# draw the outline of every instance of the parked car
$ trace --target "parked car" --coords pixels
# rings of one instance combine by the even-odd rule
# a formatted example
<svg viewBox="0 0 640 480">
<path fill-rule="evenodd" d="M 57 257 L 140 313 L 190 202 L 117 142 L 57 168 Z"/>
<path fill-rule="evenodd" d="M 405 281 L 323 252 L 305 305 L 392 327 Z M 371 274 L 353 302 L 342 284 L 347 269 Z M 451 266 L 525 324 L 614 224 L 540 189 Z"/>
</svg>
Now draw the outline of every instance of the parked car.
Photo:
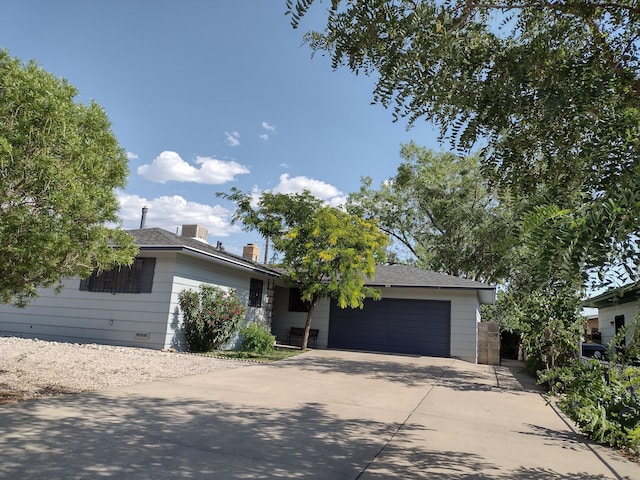
<svg viewBox="0 0 640 480">
<path fill-rule="evenodd" d="M 583 343 L 581 348 L 582 348 L 581 356 L 589 358 L 593 357 L 600 360 L 607 360 L 607 350 L 605 346 L 600 344 L 587 343 Z"/>
</svg>

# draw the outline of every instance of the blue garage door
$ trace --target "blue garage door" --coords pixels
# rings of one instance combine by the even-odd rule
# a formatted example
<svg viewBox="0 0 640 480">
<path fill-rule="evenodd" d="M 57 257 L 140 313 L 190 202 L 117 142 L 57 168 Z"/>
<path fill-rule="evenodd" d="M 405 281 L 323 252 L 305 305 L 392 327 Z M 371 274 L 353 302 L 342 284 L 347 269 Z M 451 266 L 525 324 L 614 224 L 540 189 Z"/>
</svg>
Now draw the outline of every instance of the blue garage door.
<svg viewBox="0 0 640 480">
<path fill-rule="evenodd" d="M 395 299 L 382 299 L 378 301 L 366 299 L 364 309 L 340 309 L 334 300 L 331 304 L 328 347 L 334 348 L 423 355 L 445 357 L 450 356 L 450 301 L 438 301 Z"/>
</svg>

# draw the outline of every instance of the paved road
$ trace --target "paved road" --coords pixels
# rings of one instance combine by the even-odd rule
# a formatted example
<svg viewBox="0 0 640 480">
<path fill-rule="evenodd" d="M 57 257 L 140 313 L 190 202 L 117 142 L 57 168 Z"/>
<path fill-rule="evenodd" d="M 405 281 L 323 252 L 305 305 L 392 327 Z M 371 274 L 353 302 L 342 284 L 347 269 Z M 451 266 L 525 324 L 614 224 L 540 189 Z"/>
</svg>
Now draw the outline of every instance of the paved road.
<svg viewBox="0 0 640 480">
<path fill-rule="evenodd" d="M 54 398 L 0 407 L 0 479 L 264 479 L 268 478 L 345 479 L 606 479 L 640 479 L 640 468 L 609 450 L 585 443 L 533 387 L 509 368 L 472 365 L 460 360 L 318 350 L 281 362 L 157 382 L 94 393 Z"/>
</svg>

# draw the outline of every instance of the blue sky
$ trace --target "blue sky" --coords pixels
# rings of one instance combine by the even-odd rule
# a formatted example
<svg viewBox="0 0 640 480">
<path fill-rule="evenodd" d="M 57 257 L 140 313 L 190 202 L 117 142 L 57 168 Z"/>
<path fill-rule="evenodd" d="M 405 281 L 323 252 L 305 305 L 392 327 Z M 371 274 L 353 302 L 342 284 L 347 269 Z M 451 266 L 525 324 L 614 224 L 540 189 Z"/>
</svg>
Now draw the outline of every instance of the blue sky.
<svg viewBox="0 0 640 480">
<path fill-rule="evenodd" d="M 200 223 L 208 228 L 210 244 L 221 240 L 229 252 L 240 253 L 245 243 L 265 244 L 258 234 L 242 232 L 240 226 L 229 224 L 234 205 L 214 195 L 234 186 L 244 191 L 298 192 L 305 188 L 334 206 L 350 193 L 359 190 L 361 176 L 371 176 L 376 184 L 393 175 L 400 162 L 399 145 L 412 141 L 439 150 L 435 129 L 424 122 L 407 131 L 405 122 L 393 123 L 391 112 L 371 103 L 373 79 L 344 70 L 332 71 L 329 59 L 319 54 L 312 58 L 309 48 L 301 44 L 304 31 L 322 28 L 327 2 L 315 5 L 298 30 L 291 29 L 283 0 L 240 0 L 226 1 L 188 0 L 3 0 L 0 4 L 0 47 L 26 62 L 32 59 L 55 76 L 64 77 L 79 90 L 79 102 L 97 101 L 107 112 L 114 132 L 131 162 L 127 188 L 117 192 L 121 204 L 120 214 L 125 228 L 139 227 L 141 207 L 148 206 L 147 226 L 158 226 L 174 232 L 183 224 Z"/>
</svg>

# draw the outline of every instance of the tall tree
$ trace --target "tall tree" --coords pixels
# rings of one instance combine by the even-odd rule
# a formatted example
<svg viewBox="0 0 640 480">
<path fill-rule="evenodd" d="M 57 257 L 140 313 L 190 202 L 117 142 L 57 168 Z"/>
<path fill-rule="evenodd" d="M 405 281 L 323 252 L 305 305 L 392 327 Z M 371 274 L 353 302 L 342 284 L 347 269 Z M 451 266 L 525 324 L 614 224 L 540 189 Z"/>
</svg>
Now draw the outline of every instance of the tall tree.
<svg viewBox="0 0 640 480">
<path fill-rule="evenodd" d="M 371 178 L 364 178 L 359 192 L 350 195 L 347 207 L 349 211 L 365 218 L 377 219 L 381 229 L 401 244 L 422 267 L 480 281 L 499 281 L 507 276 L 510 263 L 513 258 L 516 225 L 511 219 L 510 210 L 501 206 L 481 173 L 478 158 L 474 156 L 460 156 L 453 153 L 438 153 L 412 143 L 402 146 L 400 154 L 404 161 L 399 167 L 395 176 L 382 183 L 378 189 L 372 188 Z"/>
<path fill-rule="evenodd" d="M 53 285 L 66 276 L 88 276 L 95 268 L 106 269 L 118 264 L 130 264 L 136 251 L 133 239 L 120 228 L 108 228 L 105 224 L 118 222 L 118 205 L 113 189 L 125 185 L 128 169 L 127 158 L 110 129 L 110 124 L 104 111 L 95 103 L 85 105 L 73 102 L 78 91 L 66 82 L 48 73 L 33 62 L 25 65 L 0 49 L 0 302 L 22 304 L 37 295 L 36 287 Z"/>
<path fill-rule="evenodd" d="M 300 289 L 302 300 L 309 302 L 302 345 L 306 349 L 314 310 L 321 298 L 335 298 L 340 307 L 362 308 L 364 297 L 379 298 L 379 292 L 364 285 L 367 278 L 373 277 L 377 263 L 384 261 L 388 237 L 381 232 L 374 221 L 368 221 L 326 205 L 306 191 L 300 194 L 276 194 L 269 192 L 262 193 L 255 206 L 251 195 L 234 188 L 229 194 L 221 193 L 217 195 L 233 201 L 237 206 L 233 221 L 242 221 L 246 229 L 253 230 L 271 238 L 274 249 L 280 254 L 279 266 L 283 269 L 285 280 Z"/>
<path fill-rule="evenodd" d="M 637 102 L 640 89 L 640 9 L 634 2 L 566 1 L 537 0 L 532 2 L 453 0 L 332 0 L 324 32 L 310 32 L 305 37 L 314 51 L 328 51 L 332 57 L 334 69 L 344 65 L 355 72 L 375 73 L 378 79 L 372 98 L 393 110 L 394 118 L 404 117 L 411 123 L 421 118 L 433 121 L 456 147 L 464 150 L 481 145 L 484 169 L 514 195 L 536 198 L 538 226 L 546 231 L 555 230 L 555 240 L 540 258 L 549 267 L 561 263 L 573 275 L 582 268 L 630 265 L 629 273 L 635 273 L 638 262 L 638 227 L 640 220 L 640 109 Z M 295 28 L 314 0 L 286 0 Z"/>
</svg>

